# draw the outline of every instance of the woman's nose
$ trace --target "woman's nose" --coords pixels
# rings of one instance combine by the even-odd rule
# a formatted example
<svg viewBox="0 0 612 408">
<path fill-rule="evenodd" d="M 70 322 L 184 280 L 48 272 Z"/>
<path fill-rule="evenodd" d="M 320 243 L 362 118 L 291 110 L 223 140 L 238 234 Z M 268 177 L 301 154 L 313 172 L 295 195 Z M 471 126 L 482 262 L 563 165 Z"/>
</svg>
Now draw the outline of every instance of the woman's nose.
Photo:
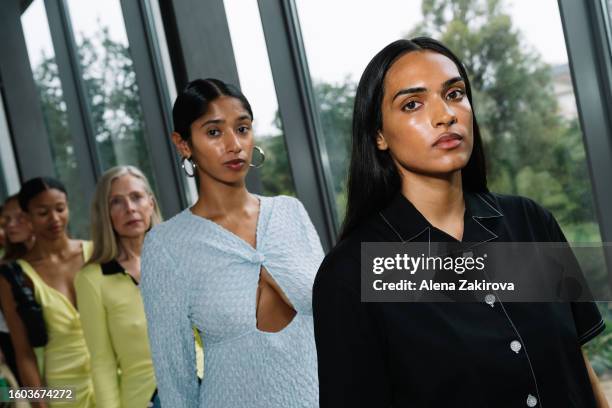
<svg viewBox="0 0 612 408">
<path fill-rule="evenodd" d="M 234 152 L 234 153 L 242 151 L 242 148 L 240 140 L 238 136 L 235 131 L 230 132 L 226 133 L 227 136 L 226 141 L 226 150 L 230 152 Z"/>
<path fill-rule="evenodd" d="M 435 129 L 441 126 L 449 127 L 457 122 L 457 117 L 453 109 L 449 105 L 446 101 L 441 101 L 434 105 L 434 112 L 432 116 L 432 124 Z"/>
</svg>

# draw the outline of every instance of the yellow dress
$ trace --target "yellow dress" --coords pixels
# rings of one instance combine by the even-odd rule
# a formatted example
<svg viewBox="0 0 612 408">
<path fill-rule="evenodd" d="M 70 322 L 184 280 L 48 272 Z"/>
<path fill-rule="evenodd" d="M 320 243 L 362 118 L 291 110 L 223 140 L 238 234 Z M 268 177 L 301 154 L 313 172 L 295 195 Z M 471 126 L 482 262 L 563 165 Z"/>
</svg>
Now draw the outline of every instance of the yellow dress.
<svg viewBox="0 0 612 408">
<path fill-rule="evenodd" d="M 43 379 L 47 387 L 54 388 L 70 388 L 74 389 L 76 399 L 69 402 L 48 402 L 49 407 L 91 408 L 95 407 L 94 392 L 91 374 L 90 358 L 83 333 L 79 313 L 65 295 L 45 283 L 28 262 L 21 259 L 17 261 L 34 285 L 35 300 L 41 305 L 48 335 L 48 342 L 44 347 Z M 84 241 L 83 246 L 83 253 L 85 260 L 89 258 L 92 248 L 91 242 Z"/>
</svg>

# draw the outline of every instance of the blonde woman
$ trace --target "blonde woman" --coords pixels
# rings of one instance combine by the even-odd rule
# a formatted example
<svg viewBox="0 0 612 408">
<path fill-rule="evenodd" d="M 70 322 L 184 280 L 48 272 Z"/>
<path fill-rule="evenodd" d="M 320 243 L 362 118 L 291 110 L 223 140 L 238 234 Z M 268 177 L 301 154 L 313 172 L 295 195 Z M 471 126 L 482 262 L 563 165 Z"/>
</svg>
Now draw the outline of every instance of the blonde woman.
<svg viewBox="0 0 612 408">
<path fill-rule="evenodd" d="M 138 284 L 140 279 L 140 253 L 145 234 L 152 226 L 160 222 L 161 216 L 149 183 L 141 171 L 131 166 L 118 166 L 107 171 L 98 182 L 91 209 L 92 234 L 94 249 L 91 259 L 78 275 L 75 281 L 77 301 L 82 318 L 83 329 L 92 360 L 92 370 L 97 406 L 101 408 L 121 407 L 146 408 L 153 397 L 156 387 L 147 337 L 147 328 Z"/>
<path fill-rule="evenodd" d="M 98 182 L 91 210 L 92 234 L 94 249 L 91 259 L 76 278 L 77 302 L 81 313 L 85 338 L 92 357 L 92 370 L 97 406 L 101 408 L 143 408 L 159 403 L 156 397 L 156 385 L 147 334 L 147 327 L 139 288 L 140 274 L 140 254 L 146 232 L 161 221 L 160 211 L 149 183 L 143 173 L 133 166 L 118 166 L 107 171 Z"/>
</svg>

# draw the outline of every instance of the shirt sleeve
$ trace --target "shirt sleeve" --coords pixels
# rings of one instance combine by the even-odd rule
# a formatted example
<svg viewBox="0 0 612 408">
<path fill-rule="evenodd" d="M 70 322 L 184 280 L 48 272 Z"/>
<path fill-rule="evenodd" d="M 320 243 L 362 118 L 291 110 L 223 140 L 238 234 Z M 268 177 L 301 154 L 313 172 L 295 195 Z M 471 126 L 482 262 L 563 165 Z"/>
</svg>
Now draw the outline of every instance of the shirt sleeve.
<svg viewBox="0 0 612 408">
<path fill-rule="evenodd" d="M 333 268 L 352 267 L 343 262 L 338 262 L 334 264 L 325 260 L 319 271 L 313 290 L 313 309 L 316 345 L 318 358 L 319 396 L 321 408 L 351 407 L 391 407 L 391 394 L 384 356 L 384 341 L 380 338 L 383 332 L 366 304 L 360 301 L 360 293 L 351 287 L 337 283 L 334 278 L 326 275 L 334 273 Z M 359 270 L 353 270 L 354 273 L 360 276 Z"/>
<path fill-rule="evenodd" d="M 152 231 L 145 240 L 141 261 L 142 280 L 141 285 L 153 362 L 162 406 L 177 408 L 199 407 L 199 387 L 196 374 L 196 361 L 193 328 L 189 317 L 187 293 L 189 286 L 177 269 L 163 244 L 151 238 Z"/>
<path fill-rule="evenodd" d="M 605 324 L 601 314 L 595 302 L 572 302 L 570 304 L 578 341 L 581 346 L 585 344 L 595 337 L 603 332 L 605 328 Z M 549 232 L 553 242 L 568 242 L 558 223 L 550 212 L 545 211 L 545 216 L 547 220 Z"/>
<path fill-rule="evenodd" d="M 75 286 L 79 311 L 85 339 L 90 353 L 96 404 L 101 407 L 110 408 L 121 408 L 120 390 L 118 380 L 118 365 L 114 350 L 112 345 L 108 328 L 106 311 L 102 300 L 99 283 L 92 281 L 86 269 L 77 274 L 75 281 Z"/>
</svg>

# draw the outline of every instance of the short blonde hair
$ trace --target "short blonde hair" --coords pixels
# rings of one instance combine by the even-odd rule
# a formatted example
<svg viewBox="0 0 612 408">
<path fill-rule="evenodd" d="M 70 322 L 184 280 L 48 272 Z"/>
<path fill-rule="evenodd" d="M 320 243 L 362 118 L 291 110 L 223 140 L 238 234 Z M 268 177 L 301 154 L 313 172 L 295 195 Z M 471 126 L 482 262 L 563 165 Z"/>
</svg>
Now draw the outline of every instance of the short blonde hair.
<svg viewBox="0 0 612 408">
<path fill-rule="evenodd" d="M 119 247 L 117 235 L 114 231 L 110 215 L 109 198 L 113 181 L 125 175 L 130 175 L 141 180 L 143 183 L 147 192 L 153 201 L 154 205 L 154 209 L 150 223 L 150 228 L 161 222 L 162 219 L 157 200 L 145 175 L 137 168 L 133 166 L 116 166 L 106 171 L 97 183 L 91 208 L 91 233 L 94 247 L 92 255 L 88 262 L 89 264 L 109 262 L 117 257 L 119 253 Z"/>
</svg>

